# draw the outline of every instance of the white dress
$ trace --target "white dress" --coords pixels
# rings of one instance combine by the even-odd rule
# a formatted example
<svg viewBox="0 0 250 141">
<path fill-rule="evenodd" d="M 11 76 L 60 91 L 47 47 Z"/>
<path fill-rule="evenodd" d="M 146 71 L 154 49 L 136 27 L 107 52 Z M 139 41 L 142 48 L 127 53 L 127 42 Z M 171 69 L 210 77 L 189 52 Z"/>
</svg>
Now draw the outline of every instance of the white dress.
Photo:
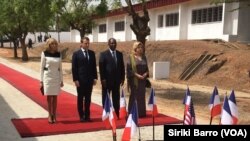
<svg viewBox="0 0 250 141">
<path fill-rule="evenodd" d="M 55 53 L 52 54 L 47 51 L 41 53 L 41 65 L 40 69 L 41 75 L 41 81 L 43 82 L 44 90 L 44 95 L 58 95 L 60 92 L 61 82 L 63 82 L 62 69 L 61 56 L 59 52 Z"/>
</svg>

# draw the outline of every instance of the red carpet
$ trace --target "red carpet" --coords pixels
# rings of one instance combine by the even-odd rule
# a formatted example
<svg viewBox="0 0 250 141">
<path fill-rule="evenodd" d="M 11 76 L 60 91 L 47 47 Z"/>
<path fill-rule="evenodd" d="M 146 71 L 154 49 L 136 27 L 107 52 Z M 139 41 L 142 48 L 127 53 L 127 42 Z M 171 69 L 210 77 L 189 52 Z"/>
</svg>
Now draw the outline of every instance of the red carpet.
<svg viewBox="0 0 250 141">
<path fill-rule="evenodd" d="M 104 124 L 101 120 L 102 111 L 102 107 L 93 103 L 91 105 L 91 116 L 92 122 L 84 123 L 80 123 L 76 106 L 76 96 L 66 92 L 62 91 L 60 96 L 58 98 L 57 123 L 52 125 L 48 123 L 47 118 L 38 118 L 12 119 L 12 121 L 15 126 L 21 137 L 29 137 L 49 135 L 86 132 L 93 131 L 104 130 L 106 129 Z M 23 93 L 28 97 L 47 110 L 46 103 L 46 97 L 41 95 L 39 88 L 39 80 L 33 78 L 15 70 L 8 67 L 0 63 L 0 77 L 7 81 L 17 89 Z M 155 118 L 155 125 L 174 124 L 181 123 L 182 121 L 178 119 L 161 114 Z M 146 118 L 139 119 L 139 126 L 147 126 L 152 125 L 152 118 L 148 113 Z M 125 128 L 125 120 L 119 120 L 117 124 L 117 128 Z"/>
</svg>

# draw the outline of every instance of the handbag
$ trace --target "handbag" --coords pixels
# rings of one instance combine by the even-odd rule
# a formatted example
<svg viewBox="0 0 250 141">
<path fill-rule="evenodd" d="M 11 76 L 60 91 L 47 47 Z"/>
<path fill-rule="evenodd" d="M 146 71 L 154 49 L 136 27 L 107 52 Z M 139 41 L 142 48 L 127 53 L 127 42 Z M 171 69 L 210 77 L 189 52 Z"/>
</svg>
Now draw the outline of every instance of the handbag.
<svg viewBox="0 0 250 141">
<path fill-rule="evenodd" d="M 44 87 L 42 86 L 41 85 L 40 90 L 42 94 L 43 96 L 44 94 Z"/>
<path fill-rule="evenodd" d="M 148 78 L 147 80 L 146 78 L 146 83 L 145 87 L 147 88 L 151 88 L 151 83 Z"/>
</svg>

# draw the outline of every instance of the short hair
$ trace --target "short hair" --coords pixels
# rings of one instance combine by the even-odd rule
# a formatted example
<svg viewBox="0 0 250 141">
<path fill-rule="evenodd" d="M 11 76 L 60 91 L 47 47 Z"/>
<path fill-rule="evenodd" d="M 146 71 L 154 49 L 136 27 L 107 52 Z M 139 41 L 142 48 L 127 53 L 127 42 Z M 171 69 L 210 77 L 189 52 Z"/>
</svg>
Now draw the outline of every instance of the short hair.
<svg viewBox="0 0 250 141">
<path fill-rule="evenodd" d="M 88 37 L 84 37 L 81 39 L 81 43 L 83 43 L 83 40 L 85 40 L 89 41 L 89 38 Z"/>
<path fill-rule="evenodd" d="M 109 38 L 108 43 L 112 42 L 110 41 L 113 40 L 116 42 L 116 39 L 114 38 Z"/>
<path fill-rule="evenodd" d="M 53 38 L 50 38 L 46 40 L 45 50 L 48 51 L 50 50 L 50 44 L 55 43 L 58 45 L 58 44 L 57 40 Z M 58 48 L 57 49 L 58 51 Z"/>
<path fill-rule="evenodd" d="M 143 46 L 142 42 L 138 41 L 134 42 L 132 49 L 132 54 L 135 54 L 137 48 L 141 45 Z"/>
</svg>

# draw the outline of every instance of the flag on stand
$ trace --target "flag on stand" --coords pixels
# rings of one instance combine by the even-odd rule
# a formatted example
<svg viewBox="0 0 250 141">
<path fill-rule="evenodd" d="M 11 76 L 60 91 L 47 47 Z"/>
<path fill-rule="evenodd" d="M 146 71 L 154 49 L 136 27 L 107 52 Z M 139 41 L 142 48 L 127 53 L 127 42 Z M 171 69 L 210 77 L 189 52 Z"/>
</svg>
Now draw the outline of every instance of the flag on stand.
<svg viewBox="0 0 250 141">
<path fill-rule="evenodd" d="M 236 101 L 234 90 L 233 89 L 229 97 L 229 101 L 228 101 L 232 116 L 233 120 L 233 124 L 236 125 L 238 122 L 238 110 L 237 106 Z"/>
<path fill-rule="evenodd" d="M 217 87 L 215 85 L 214 91 L 213 89 L 212 97 L 211 95 L 209 106 L 211 115 L 211 119 L 216 116 L 220 115 L 221 113 L 221 107 L 220 98 L 219 96 Z"/>
<path fill-rule="evenodd" d="M 152 111 L 152 115 L 155 116 L 159 115 L 158 114 L 158 111 L 155 99 L 155 92 L 153 88 L 151 88 L 151 92 L 148 102 L 148 106 L 150 111 Z"/>
<path fill-rule="evenodd" d="M 113 105 L 111 101 L 108 93 L 107 93 L 105 101 L 105 103 L 102 116 L 102 121 L 104 121 L 104 123 L 107 129 L 111 127 L 114 134 L 116 131 L 116 123 L 117 117 L 114 110 Z"/>
<path fill-rule="evenodd" d="M 183 123 L 185 125 L 195 125 L 196 123 L 195 113 L 192 100 L 191 97 L 191 95 L 188 87 L 183 101 L 183 104 L 185 104 L 184 116 Z"/>
<path fill-rule="evenodd" d="M 120 119 L 126 118 L 127 114 L 126 105 L 126 100 L 124 94 L 124 90 L 122 89 L 120 100 L 120 109 L 119 113 Z"/>
<path fill-rule="evenodd" d="M 138 116 L 137 105 L 136 101 L 135 101 L 132 108 L 131 113 L 129 113 L 129 116 L 126 123 L 122 137 L 122 141 L 128 141 L 136 134 L 137 130 L 138 120 Z"/>
<path fill-rule="evenodd" d="M 221 123 L 219 124 L 224 125 L 232 125 L 233 123 L 232 115 L 231 112 L 228 101 L 228 97 L 226 96 L 225 96 L 224 101 L 221 117 Z"/>
</svg>

